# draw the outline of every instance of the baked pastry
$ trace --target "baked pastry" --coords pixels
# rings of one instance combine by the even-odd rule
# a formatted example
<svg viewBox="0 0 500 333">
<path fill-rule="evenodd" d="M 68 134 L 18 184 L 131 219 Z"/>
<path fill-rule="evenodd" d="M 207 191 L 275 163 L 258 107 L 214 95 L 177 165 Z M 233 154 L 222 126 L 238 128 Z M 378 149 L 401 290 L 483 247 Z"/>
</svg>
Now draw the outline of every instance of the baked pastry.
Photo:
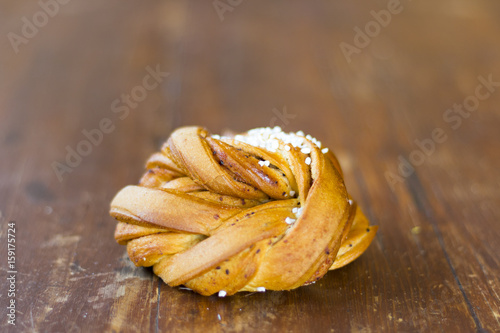
<svg viewBox="0 0 500 333">
<path fill-rule="evenodd" d="M 111 204 L 110 214 L 119 221 L 116 227 L 115 238 L 118 243 L 127 246 L 128 255 L 136 266 L 152 266 L 155 273 L 171 286 L 183 285 L 203 295 L 231 295 L 239 291 L 289 290 L 315 282 L 330 270 L 342 267 L 359 257 L 373 240 L 378 227 L 371 225 L 346 190 L 340 166 L 334 154 L 309 135 L 302 133 L 283 133 L 279 127 L 254 129 L 233 137 L 221 137 L 199 127 L 184 127 L 175 130 L 159 152 L 152 155 L 146 165 L 147 170 L 137 186 L 127 186 L 116 195 Z"/>
</svg>

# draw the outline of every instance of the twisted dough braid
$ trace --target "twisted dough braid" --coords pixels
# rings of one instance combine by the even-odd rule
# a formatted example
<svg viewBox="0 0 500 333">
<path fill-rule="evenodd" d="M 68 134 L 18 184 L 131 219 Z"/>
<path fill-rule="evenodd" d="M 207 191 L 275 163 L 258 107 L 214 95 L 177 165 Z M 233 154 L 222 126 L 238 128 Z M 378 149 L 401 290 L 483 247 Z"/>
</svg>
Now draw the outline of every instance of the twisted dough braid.
<svg viewBox="0 0 500 333">
<path fill-rule="evenodd" d="M 333 153 L 320 148 L 321 144 L 313 138 L 295 134 L 286 134 L 277 129 L 256 129 L 234 138 L 213 136 L 201 127 L 186 127 L 175 130 L 159 153 L 152 155 L 147 163 L 147 171 L 137 186 L 128 186 L 121 190 L 112 201 L 110 214 L 119 221 L 114 235 L 119 244 L 126 245 L 129 256 L 136 266 L 152 266 L 155 273 L 171 286 L 183 285 L 203 295 L 210 295 L 220 291 L 224 295 L 231 295 L 239 291 L 288 290 L 317 281 L 330 269 L 342 267 L 359 257 L 368 247 L 375 235 L 377 227 L 370 227 L 368 221 L 346 191 L 340 167 Z"/>
</svg>

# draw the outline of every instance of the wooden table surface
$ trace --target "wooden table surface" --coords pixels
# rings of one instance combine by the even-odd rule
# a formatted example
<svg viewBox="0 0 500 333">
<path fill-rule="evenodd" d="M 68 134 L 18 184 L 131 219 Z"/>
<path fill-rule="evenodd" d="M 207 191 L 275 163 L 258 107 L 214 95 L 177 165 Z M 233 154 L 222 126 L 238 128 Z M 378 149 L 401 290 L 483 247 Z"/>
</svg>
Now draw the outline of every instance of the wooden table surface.
<svg viewBox="0 0 500 333">
<path fill-rule="evenodd" d="M 34 1 L 5 1 L 0 4 L 0 225 L 1 286 L 0 331 L 14 332 L 177 332 L 250 331 L 303 332 L 500 332 L 500 152 L 500 3 L 496 1 L 307 1 L 79 1 L 45 0 L 45 7 Z M 232 297 L 204 297 L 182 289 L 168 287 L 148 269 L 133 267 L 124 248 L 113 240 L 115 222 L 108 214 L 110 200 L 121 187 L 138 182 L 146 158 L 158 149 L 174 128 L 185 125 L 203 125 L 215 133 L 278 125 L 286 131 L 302 130 L 316 137 L 337 154 L 344 169 L 347 187 L 379 232 L 369 249 L 356 262 L 326 275 L 318 284 L 286 292 L 242 293 Z M 15 265 L 9 267 L 7 239 L 15 228 Z M 8 323 L 9 301 L 15 300 L 15 327 Z M 94 142 L 90 144 L 84 133 L 94 133 Z M 15 296 L 8 294 L 11 282 L 15 282 Z M 72 149 L 86 156 L 67 156 Z"/>
</svg>

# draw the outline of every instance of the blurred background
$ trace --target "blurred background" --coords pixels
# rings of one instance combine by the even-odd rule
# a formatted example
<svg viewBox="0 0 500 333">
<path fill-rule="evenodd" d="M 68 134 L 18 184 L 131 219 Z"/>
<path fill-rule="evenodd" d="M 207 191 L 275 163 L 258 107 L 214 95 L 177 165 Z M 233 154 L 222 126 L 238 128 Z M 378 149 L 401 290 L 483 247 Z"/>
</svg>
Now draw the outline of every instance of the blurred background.
<svg viewBox="0 0 500 333">
<path fill-rule="evenodd" d="M 123 330 L 212 329 L 238 330 L 283 328 L 288 330 L 355 331 L 401 330 L 490 331 L 499 330 L 499 283 L 500 155 L 498 151 L 500 120 L 500 3 L 492 0 L 398 1 L 257 1 L 235 0 L 193 1 L 116 1 L 45 0 L 0 2 L 0 199 L 1 239 L 7 238 L 7 222 L 16 221 L 19 235 L 18 270 L 18 323 L 23 330 L 48 331 Z M 108 203 L 119 188 L 138 181 L 146 158 L 160 147 L 175 128 L 186 125 L 201 125 L 216 134 L 227 130 L 242 132 L 254 127 L 279 126 L 286 132 L 302 130 L 317 138 L 336 153 L 345 172 L 346 185 L 374 225 L 380 225 L 378 236 L 367 252 L 357 261 L 339 272 L 329 272 L 321 286 L 302 288 L 293 293 L 260 295 L 250 298 L 236 297 L 233 304 L 166 287 L 149 271 L 132 269 L 123 258 L 125 250 L 113 242 L 114 221 L 108 217 Z M 248 306 L 245 317 L 237 313 L 242 306 Z M 223 320 L 207 309 L 214 305 Z M 3 261 L 8 249 L 0 248 Z"/>
</svg>

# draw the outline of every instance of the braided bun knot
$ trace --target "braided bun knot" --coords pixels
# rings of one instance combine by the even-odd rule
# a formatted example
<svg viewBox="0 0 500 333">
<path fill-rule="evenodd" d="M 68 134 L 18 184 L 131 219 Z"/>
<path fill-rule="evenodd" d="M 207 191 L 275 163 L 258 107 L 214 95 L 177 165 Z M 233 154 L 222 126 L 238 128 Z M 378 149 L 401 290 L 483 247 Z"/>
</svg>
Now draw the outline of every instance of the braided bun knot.
<svg viewBox="0 0 500 333">
<path fill-rule="evenodd" d="M 278 128 L 261 128 L 233 137 L 218 137 L 199 127 L 186 127 L 175 130 L 159 153 L 152 155 L 146 165 L 147 171 L 137 186 L 127 186 L 118 193 L 112 201 L 110 214 L 119 221 L 115 233 L 115 238 L 119 244 L 127 245 L 128 255 L 136 266 L 152 266 L 155 273 L 171 286 L 183 285 L 203 295 L 210 295 L 218 292 L 222 295 L 231 295 L 239 291 L 288 290 L 317 281 L 330 269 L 342 267 L 362 254 L 375 236 L 377 227 L 371 227 L 361 211 L 348 195 L 337 159 L 315 139 L 302 133 L 285 134 Z"/>
</svg>

